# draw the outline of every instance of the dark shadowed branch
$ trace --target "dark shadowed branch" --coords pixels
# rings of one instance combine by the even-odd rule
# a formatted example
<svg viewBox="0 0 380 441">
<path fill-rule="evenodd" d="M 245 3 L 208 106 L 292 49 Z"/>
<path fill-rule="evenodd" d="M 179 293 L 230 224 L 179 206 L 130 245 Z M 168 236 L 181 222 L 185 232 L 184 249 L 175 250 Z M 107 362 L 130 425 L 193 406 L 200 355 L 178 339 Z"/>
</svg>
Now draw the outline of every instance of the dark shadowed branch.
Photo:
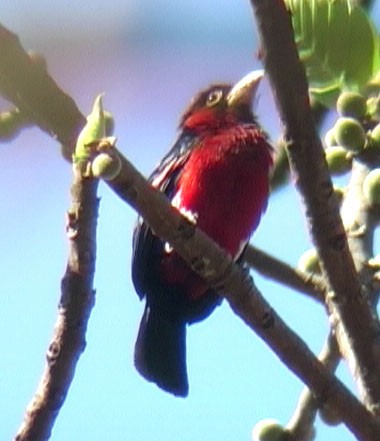
<svg viewBox="0 0 380 441">
<path fill-rule="evenodd" d="M 290 15 L 282 1 L 274 0 L 251 0 L 258 26 L 261 42 L 261 52 L 284 127 L 284 137 L 286 141 L 290 165 L 294 180 L 301 194 L 306 212 L 309 228 L 322 263 L 323 269 L 331 290 L 331 295 L 326 296 L 326 302 L 335 331 L 341 352 L 347 360 L 351 371 L 357 382 L 360 392 L 368 408 L 375 412 L 380 399 L 380 379 L 377 368 L 380 364 L 380 352 L 376 349 L 378 345 L 379 325 L 375 315 L 364 295 L 347 242 L 347 238 L 339 212 L 338 202 L 334 194 L 321 143 L 316 130 L 309 104 L 307 79 L 294 42 Z"/>
</svg>

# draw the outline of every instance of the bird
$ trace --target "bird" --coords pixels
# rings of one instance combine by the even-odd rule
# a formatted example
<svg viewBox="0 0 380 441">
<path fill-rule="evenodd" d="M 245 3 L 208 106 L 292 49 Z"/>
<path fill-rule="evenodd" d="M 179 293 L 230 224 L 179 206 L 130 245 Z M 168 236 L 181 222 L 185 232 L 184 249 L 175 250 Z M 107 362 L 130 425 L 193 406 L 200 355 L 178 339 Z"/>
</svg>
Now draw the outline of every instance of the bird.
<svg viewBox="0 0 380 441">
<path fill-rule="evenodd" d="M 225 83 L 211 85 L 194 97 L 180 119 L 177 138 L 173 146 L 148 178 L 151 185 L 166 195 L 172 205 L 212 239 L 230 256 L 237 262 L 242 261 L 242 255 L 267 206 L 269 191 L 269 177 L 273 159 L 273 148 L 252 110 L 259 84 L 265 73 L 261 70 L 255 70 L 246 75 L 234 85 Z M 134 363 L 137 370 L 145 379 L 156 384 L 161 389 L 179 397 L 187 397 L 189 389 L 186 361 L 186 326 L 207 318 L 221 302 L 222 297 L 205 283 L 175 251 L 168 243 L 160 239 L 140 216 L 134 229 L 132 259 L 132 280 L 136 291 L 141 300 L 145 299 L 145 305 L 135 344 Z"/>
</svg>

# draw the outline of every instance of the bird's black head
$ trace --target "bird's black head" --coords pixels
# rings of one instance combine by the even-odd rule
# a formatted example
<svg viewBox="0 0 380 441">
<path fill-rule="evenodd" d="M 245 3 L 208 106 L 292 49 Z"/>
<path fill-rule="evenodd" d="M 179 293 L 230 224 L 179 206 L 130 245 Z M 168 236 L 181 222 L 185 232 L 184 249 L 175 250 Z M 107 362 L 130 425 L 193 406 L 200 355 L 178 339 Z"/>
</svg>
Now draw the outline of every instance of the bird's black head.
<svg viewBox="0 0 380 441">
<path fill-rule="evenodd" d="M 233 123 L 256 122 L 252 110 L 252 103 L 255 97 L 258 86 L 263 76 L 263 71 L 254 71 L 244 77 L 236 85 L 224 84 L 216 84 L 211 86 L 194 97 L 188 108 L 185 111 L 180 122 L 180 127 L 192 130 L 199 131 L 211 128 L 216 128 L 229 122 Z"/>
</svg>

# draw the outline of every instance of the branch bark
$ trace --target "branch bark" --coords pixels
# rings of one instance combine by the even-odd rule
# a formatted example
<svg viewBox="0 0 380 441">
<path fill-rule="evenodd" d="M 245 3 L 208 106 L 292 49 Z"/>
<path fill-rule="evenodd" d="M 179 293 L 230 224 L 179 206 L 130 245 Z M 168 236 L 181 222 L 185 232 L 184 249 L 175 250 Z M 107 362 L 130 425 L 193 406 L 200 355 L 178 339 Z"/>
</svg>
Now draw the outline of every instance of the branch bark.
<svg viewBox="0 0 380 441">
<path fill-rule="evenodd" d="M 327 373 L 323 366 L 314 356 L 303 341 L 296 336 L 266 302 L 247 276 L 209 239 L 192 224 L 178 213 L 162 195 L 149 186 L 145 180 L 126 160 L 122 158 L 123 171 L 118 179 L 110 183 L 111 187 L 145 217 L 155 231 L 166 240 L 172 243 L 174 247 L 210 285 L 224 292 L 232 308 L 277 354 L 282 361 L 305 382 L 322 402 L 327 401 L 340 412 L 343 420 L 356 436 L 365 441 L 380 438 L 380 425 L 372 416 L 339 381 Z M 53 134 L 62 142 L 73 139 L 73 134 L 84 122 L 84 118 L 69 99 L 65 109 L 60 109 L 61 113 L 74 111 L 70 117 L 64 119 L 65 125 L 50 118 L 47 112 L 38 112 L 35 121 L 40 127 Z M 34 89 L 32 94 L 23 94 L 26 108 L 32 107 L 33 100 L 41 101 L 47 110 L 61 100 L 62 91 L 57 87 L 52 95 L 46 96 L 44 90 L 48 85 L 37 83 L 28 84 Z M 25 77 L 7 75 L 7 92 L 17 90 L 18 84 Z M 6 34 L 8 43 L 16 50 L 23 50 Z M 0 85 L 4 80 L 2 60 L 0 57 Z M 18 100 L 9 92 L 8 97 L 18 105 Z M 46 83 L 53 80 L 47 75 Z M 27 63 L 25 69 L 32 68 Z M 3 36 L 0 32 L 0 41 Z"/>
<path fill-rule="evenodd" d="M 331 181 L 320 140 L 316 131 L 309 104 L 307 80 L 294 43 L 290 15 L 282 1 L 272 0 L 251 0 L 258 26 L 261 40 L 263 58 L 284 127 L 285 137 L 291 170 L 305 207 L 309 228 L 319 254 L 325 275 L 331 289 L 330 295 L 326 296 L 326 302 L 341 352 L 347 360 L 365 403 L 371 411 L 378 413 L 380 398 L 380 377 L 378 372 L 380 364 L 380 352 L 379 339 L 380 327 L 375 314 L 362 290 L 349 249 L 345 232 L 339 213 L 338 203 L 334 195 Z"/>
<path fill-rule="evenodd" d="M 120 173 L 114 180 L 107 183 L 119 196 L 143 216 L 145 220 L 159 237 L 170 243 L 173 247 L 211 287 L 215 288 L 227 300 L 234 311 L 252 330 L 264 340 L 284 363 L 291 370 L 311 389 L 314 395 L 320 403 L 327 403 L 338 411 L 346 425 L 359 439 L 371 441 L 380 435 L 380 424 L 372 415 L 348 390 L 338 379 L 328 373 L 324 366 L 314 355 L 307 346 L 283 321 L 265 300 L 246 273 L 238 266 L 210 239 L 192 223 L 178 212 L 163 195 L 147 183 L 144 177 L 124 158 L 120 155 L 122 167 Z"/>
<path fill-rule="evenodd" d="M 16 35 L 0 24 L 0 94 L 14 104 L 28 119 L 64 145 L 73 148 L 77 137 L 86 120 L 80 112 L 73 99 L 61 90 L 40 63 L 35 62 L 22 47 Z"/>
<path fill-rule="evenodd" d="M 309 388 L 305 387 L 301 393 L 296 408 L 292 417 L 286 427 L 291 434 L 290 441 L 307 441 L 311 439 L 310 435 L 313 431 L 314 423 L 318 410 L 323 403 L 319 402 Z M 327 339 L 318 357 L 321 362 L 329 372 L 334 373 L 340 361 L 340 356 L 339 351 L 335 337 L 330 334 Z"/>
<path fill-rule="evenodd" d="M 326 288 L 321 277 L 310 274 L 306 274 L 293 268 L 289 265 L 281 261 L 259 249 L 249 244 L 244 254 L 244 260 L 250 267 L 255 269 L 262 275 L 278 282 L 295 290 L 305 294 L 317 302 L 323 303 L 326 292 Z"/>
<path fill-rule="evenodd" d="M 61 296 L 58 315 L 55 326 L 53 336 L 46 355 L 47 364 L 35 394 L 27 408 L 24 420 L 15 437 L 15 441 L 43 441 L 49 439 L 54 422 L 65 400 L 69 388 L 74 375 L 77 362 L 86 345 L 85 334 L 90 313 L 95 301 L 95 292 L 93 288 L 93 281 L 95 269 L 96 247 L 96 226 L 98 211 L 97 187 L 98 181 L 91 179 L 83 179 L 80 173 L 74 168 L 73 182 L 71 190 L 72 198 L 72 205 L 68 213 L 67 232 L 69 244 L 69 253 L 67 267 L 61 286 Z"/>
</svg>

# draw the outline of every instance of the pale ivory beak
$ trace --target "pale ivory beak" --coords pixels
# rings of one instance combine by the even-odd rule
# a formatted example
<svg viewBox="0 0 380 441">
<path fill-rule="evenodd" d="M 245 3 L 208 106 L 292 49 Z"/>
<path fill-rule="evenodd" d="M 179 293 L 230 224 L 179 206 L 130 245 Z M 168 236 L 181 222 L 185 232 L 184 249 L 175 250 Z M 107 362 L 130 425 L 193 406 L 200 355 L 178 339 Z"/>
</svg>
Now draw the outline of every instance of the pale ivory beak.
<svg viewBox="0 0 380 441">
<path fill-rule="evenodd" d="M 254 99 L 259 85 L 264 75 L 264 70 L 256 70 L 249 73 L 236 83 L 228 94 L 227 99 L 228 107 L 234 107 L 242 105 L 250 106 Z"/>
</svg>

